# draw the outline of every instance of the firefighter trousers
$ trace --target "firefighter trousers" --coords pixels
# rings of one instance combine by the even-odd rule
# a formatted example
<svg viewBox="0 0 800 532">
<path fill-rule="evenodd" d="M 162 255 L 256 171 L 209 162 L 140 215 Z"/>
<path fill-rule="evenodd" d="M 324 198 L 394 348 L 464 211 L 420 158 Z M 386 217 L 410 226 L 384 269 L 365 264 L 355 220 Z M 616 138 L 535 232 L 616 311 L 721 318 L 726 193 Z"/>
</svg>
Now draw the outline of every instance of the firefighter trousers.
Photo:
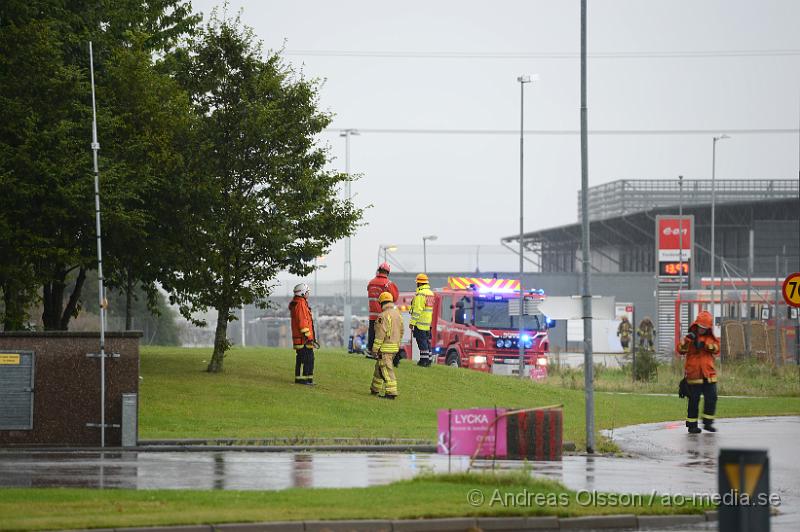
<svg viewBox="0 0 800 532">
<path fill-rule="evenodd" d="M 393 365 L 393 359 L 396 353 L 379 353 L 375 364 L 375 368 L 371 385 L 371 392 L 377 394 L 384 390 L 386 396 L 397 396 L 398 392 L 397 383 Z"/>
<path fill-rule="evenodd" d="M 371 354 L 375 338 L 375 320 L 369 320 L 368 333 L 367 350 Z"/>
<path fill-rule="evenodd" d="M 314 352 L 311 348 L 305 347 L 296 351 L 295 376 L 295 382 L 302 383 L 313 383 L 314 356 Z"/>
<path fill-rule="evenodd" d="M 716 383 L 704 381 L 703 383 L 693 384 L 688 384 L 689 391 L 687 417 L 686 422 L 688 426 L 696 426 L 698 421 L 700 395 L 704 397 L 703 412 L 702 417 L 704 424 L 712 424 L 715 418 L 715 414 L 717 399 L 717 394 Z"/>
</svg>

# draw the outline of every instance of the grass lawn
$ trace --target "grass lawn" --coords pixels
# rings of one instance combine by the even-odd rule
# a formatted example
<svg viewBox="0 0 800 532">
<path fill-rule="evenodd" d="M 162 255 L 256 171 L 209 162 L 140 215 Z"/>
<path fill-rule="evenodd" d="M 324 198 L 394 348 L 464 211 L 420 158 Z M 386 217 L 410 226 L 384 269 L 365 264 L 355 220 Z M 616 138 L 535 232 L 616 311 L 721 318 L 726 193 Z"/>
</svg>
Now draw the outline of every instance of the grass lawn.
<svg viewBox="0 0 800 532">
<path fill-rule="evenodd" d="M 584 398 L 581 390 L 440 366 L 420 368 L 405 361 L 397 370 L 400 397 L 395 401 L 385 401 L 369 396 L 369 388 L 374 364 L 360 356 L 349 355 L 339 350 L 321 350 L 316 355 L 315 388 L 293 385 L 294 352 L 288 349 L 268 348 L 233 348 L 226 357 L 224 374 L 209 374 L 204 371 L 211 352 L 208 348 L 144 347 L 141 358 L 140 419 L 140 439 L 196 438 L 333 438 L 413 438 L 436 441 L 436 409 L 476 407 L 529 407 L 564 404 L 564 439 L 583 447 Z M 674 396 L 669 397 L 596 393 L 596 426 L 598 430 L 640 423 L 681 419 L 685 417 L 686 401 Z M 800 414 L 800 397 L 771 397 L 767 398 L 723 399 L 718 402 L 718 417 Z M 606 441 L 598 450 L 614 450 Z"/>
<path fill-rule="evenodd" d="M 716 362 L 719 376 L 718 391 L 721 395 L 777 396 L 800 397 L 800 374 L 796 365 L 792 364 L 776 367 L 772 363 L 755 360 L 735 360 L 731 361 Z M 630 369 L 608 368 L 598 365 L 595 369 L 595 390 L 606 391 L 650 393 L 675 393 L 678 381 L 683 377 L 683 364 L 658 364 L 656 378 L 648 382 L 632 380 Z M 572 389 L 582 389 L 584 376 L 581 368 L 551 368 L 550 375 L 546 383 Z"/>
<path fill-rule="evenodd" d="M 531 478 L 524 471 L 510 474 L 463 474 L 427 476 L 379 487 L 338 489 L 311 489 L 299 488 L 272 492 L 238 491 L 37 489 L 0 489 L 0 530 L 24 530 L 132 527 L 136 526 L 298 520 L 365 519 L 395 519 L 428 517 L 542 515 L 572 516 L 629 513 L 643 514 L 698 513 L 711 507 L 688 503 L 684 505 L 665 505 L 660 495 L 651 499 L 649 494 L 615 504 L 595 506 L 586 504 L 582 495 L 579 504 L 575 493 L 552 481 Z M 485 501 L 481 506 L 471 506 L 467 499 L 471 490 L 480 490 Z M 510 502 L 515 494 L 523 504 Z"/>
</svg>

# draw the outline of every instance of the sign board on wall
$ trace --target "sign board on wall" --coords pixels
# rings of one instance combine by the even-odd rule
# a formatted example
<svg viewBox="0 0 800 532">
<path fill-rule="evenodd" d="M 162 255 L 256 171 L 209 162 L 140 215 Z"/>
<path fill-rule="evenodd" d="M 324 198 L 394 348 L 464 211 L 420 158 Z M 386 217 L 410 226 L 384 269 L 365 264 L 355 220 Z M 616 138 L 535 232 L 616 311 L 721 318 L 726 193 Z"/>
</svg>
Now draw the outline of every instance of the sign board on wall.
<svg viewBox="0 0 800 532">
<path fill-rule="evenodd" d="M 693 258 L 694 237 L 693 232 L 693 216 L 656 216 L 656 238 L 657 276 L 662 277 L 689 277 L 691 269 L 691 262 Z"/>
</svg>

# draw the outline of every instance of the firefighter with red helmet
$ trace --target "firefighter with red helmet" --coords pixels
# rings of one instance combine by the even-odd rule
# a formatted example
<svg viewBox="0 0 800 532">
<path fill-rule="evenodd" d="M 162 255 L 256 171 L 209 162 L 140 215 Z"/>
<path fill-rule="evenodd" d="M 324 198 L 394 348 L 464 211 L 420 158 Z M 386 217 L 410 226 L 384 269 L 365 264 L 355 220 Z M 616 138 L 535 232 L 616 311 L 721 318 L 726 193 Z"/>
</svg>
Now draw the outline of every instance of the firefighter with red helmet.
<svg viewBox="0 0 800 532">
<path fill-rule="evenodd" d="M 411 315 L 409 325 L 411 329 L 413 336 L 416 340 L 420 351 L 420 358 L 418 362 L 418 366 L 427 367 L 431 365 L 431 329 L 433 309 L 434 294 L 430 287 L 428 277 L 425 273 L 421 273 L 416 276 L 417 289 L 411 303 Z"/>
<path fill-rule="evenodd" d="M 384 292 L 379 295 L 378 300 L 383 310 L 375 321 L 375 336 L 373 346 L 373 354 L 376 359 L 375 369 L 370 390 L 372 395 L 379 395 L 383 387 L 384 395 L 379 397 L 387 399 L 395 399 L 397 395 L 397 382 L 393 367 L 393 360 L 400 348 L 400 344 L 403 334 L 403 318 L 394 303 L 394 296 L 389 292 Z"/>
<path fill-rule="evenodd" d="M 685 376 L 688 392 L 688 407 L 686 423 L 689 433 L 694 434 L 702 432 L 698 425 L 699 404 L 700 396 L 704 395 L 704 401 L 702 418 L 705 431 L 717 432 L 713 425 L 715 415 L 717 396 L 716 384 L 717 380 L 714 358 L 720 354 L 720 341 L 715 336 L 713 330 L 713 316 L 707 311 L 700 311 L 695 321 L 690 325 L 688 334 L 678 343 L 677 350 L 681 355 L 685 355 Z"/>
<path fill-rule="evenodd" d="M 384 292 L 390 293 L 393 297 L 392 301 L 397 301 L 399 294 L 397 286 L 389 280 L 390 266 L 387 262 L 383 262 L 378 267 L 376 275 L 367 285 L 367 291 L 369 306 L 369 323 L 367 345 L 368 352 L 372 353 L 375 336 L 375 322 L 382 311 L 381 305 L 379 301 L 379 296 Z"/>
<path fill-rule="evenodd" d="M 307 284 L 301 283 L 294 287 L 294 296 L 289 305 L 293 343 L 293 347 L 296 352 L 295 377 L 295 383 L 305 385 L 313 386 L 314 353 L 313 348 L 320 346 L 316 341 L 312 314 L 307 301 L 310 290 Z"/>
</svg>

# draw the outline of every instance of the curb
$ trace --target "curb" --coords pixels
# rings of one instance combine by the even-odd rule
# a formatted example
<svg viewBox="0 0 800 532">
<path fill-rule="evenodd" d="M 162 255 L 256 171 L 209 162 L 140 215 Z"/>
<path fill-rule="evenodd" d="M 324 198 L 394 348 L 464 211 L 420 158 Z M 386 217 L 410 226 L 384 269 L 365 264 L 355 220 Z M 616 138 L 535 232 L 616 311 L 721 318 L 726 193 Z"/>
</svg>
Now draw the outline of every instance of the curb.
<svg viewBox="0 0 800 532">
<path fill-rule="evenodd" d="M 540 517 L 490 517 L 383 520 L 350 520 L 324 521 L 316 520 L 284 522 L 238 523 L 224 524 L 103 529 L 103 532 L 271 532 L 275 531 L 298 532 L 423 532 L 456 531 L 464 532 L 491 531 L 520 532 L 534 530 L 557 530 L 561 529 L 582 530 L 612 529 L 639 530 L 696 524 L 717 520 L 717 511 L 707 511 L 703 514 L 643 515 L 624 514 L 561 518 L 552 516 Z"/>
<path fill-rule="evenodd" d="M 432 444 L 426 445 L 362 445 L 350 446 L 328 445 L 286 445 L 282 446 L 228 445 L 152 445 L 129 447 L 108 447 L 104 448 L 96 447 L 7 447 L 0 450 L 0 454 L 24 452 L 112 452 L 116 453 L 127 452 L 218 452 L 227 451 L 240 452 L 244 451 L 255 452 L 329 452 L 408 453 L 436 453 L 436 446 Z"/>
</svg>

